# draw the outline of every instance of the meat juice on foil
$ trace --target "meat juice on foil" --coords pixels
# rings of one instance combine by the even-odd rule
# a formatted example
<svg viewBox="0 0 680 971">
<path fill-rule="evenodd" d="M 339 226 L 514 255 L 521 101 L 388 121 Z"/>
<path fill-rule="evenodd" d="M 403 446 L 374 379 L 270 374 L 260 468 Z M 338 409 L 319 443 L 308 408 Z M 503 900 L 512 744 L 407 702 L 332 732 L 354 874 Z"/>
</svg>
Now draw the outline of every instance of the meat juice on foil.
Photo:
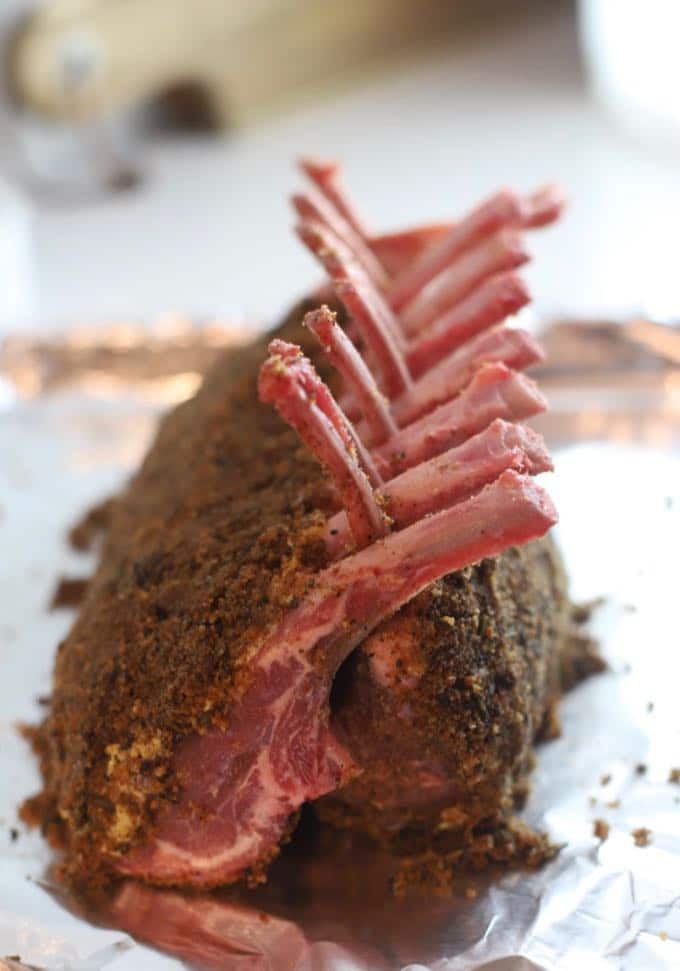
<svg viewBox="0 0 680 971">
<path fill-rule="evenodd" d="M 83 332 L 54 343 L 8 342 L 0 353 L 0 535 L 3 539 L 0 650 L 3 662 L 0 818 L 0 966 L 64 969 L 201 967 L 247 969 L 517 969 L 636 969 L 680 967 L 680 741 L 676 550 L 680 536 L 680 332 L 641 320 L 623 324 L 562 322 L 544 333 L 549 356 L 540 376 L 553 410 L 538 422 L 557 460 L 549 486 L 562 516 L 557 535 L 569 568 L 574 600 L 599 602 L 590 623 L 610 667 L 566 696 L 561 705 L 562 736 L 541 746 L 524 818 L 564 846 L 556 859 L 537 871 L 457 875 L 448 894 L 393 896 L 388 886 L 400 863 L 354 838 L 323 829 L 304 817 L 300 832 L 274 865 L 267 885 L 195 895 L 146 888 L 130 881 L 96 906 L 62 898 L 49 873 L 51 855 L 39 835 L 17 823 L 17 806 L 39 787 L 37 768 L 15 726 L 40 719 L 40 697 L 49 692 L 54 648 L 71 623 L 71 611 L 48 609 L 58 576 L 85 577 L 95 559 L 68 549 L 63 537 L 88 506 L 114 492 L 145 452 L 159 411 L 192 393 L 217 349 L 240 336 L 228 327 L 193 329 L 174 321 L 151 333 L 128 326 L 95 337 Z"/>
</svg>

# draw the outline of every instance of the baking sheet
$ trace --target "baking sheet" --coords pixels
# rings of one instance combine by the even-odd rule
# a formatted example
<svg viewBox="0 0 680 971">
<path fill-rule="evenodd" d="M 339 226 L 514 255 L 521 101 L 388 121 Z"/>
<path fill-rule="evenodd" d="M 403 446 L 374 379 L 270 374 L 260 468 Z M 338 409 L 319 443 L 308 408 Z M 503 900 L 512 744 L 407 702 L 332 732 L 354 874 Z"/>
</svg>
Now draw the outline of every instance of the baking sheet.
<svg viewBox="0 0 680 971">
<path fill-rule="evenodd" d="M 50 853 L 40 836 L 17 822 L 17 805 L 39 787 L 37 768 L 15 725 L 40 718 L 39 698 L 49 693 L 52 654 L 72 621 L 71 611 L 48 609 L 58 576 L 87 577 L 94 558 L 71 551 L 64 541 L 67 528 L 94 502 L 113 493 L 143 454 L 160 410 L 191 393 L 216 349 L 235 340 L 233 328 L 213 324 L 208 332 L 175 323 L 154 334 L 128 326 L 71 335 L 49 345 L 20 341 L 0 349 L 0 909 L 0 966 L 87 971 L 178 968 L 183 959 L 197 967 L 278 971 L 392 969 L 594 969 L 680 968 L 680 785 L 668 780 L 680 763 L 680 639 L 677 602 L 680 529 L 680 333 L 645 321 L 559 324 L 546 333 L 550 356 L 542 378 L 554 411 L 540 423 L 555 451 L 557 472 L 547 484 L 562 515 L 558 532 L 577 600 L 603 599 L 591 622 L 610 669 L 575 689 L 562 703 L 563 735 L 541 747 L 525 818 L 565 845 L 555 860 L 537 872 L 461 876 L 448 897 L 393 899 L 386 884 L 394 863 L 367 847 L 308 825 L 303 838 L 283 853 L 265 887 L 194 896 L 129 889 L 129 916 L 97 914 L 110 928 L 96 926 L 56 896 L 49 875 Z M 153 939 L 160 951 L 133 940 L 122 925 Z M 595 819 L 609 823 L 609 837 L 601 842 L 592 832 Z M 649 829 L 649 845 L 637 847 L 632 832 Z"/>
</svg>

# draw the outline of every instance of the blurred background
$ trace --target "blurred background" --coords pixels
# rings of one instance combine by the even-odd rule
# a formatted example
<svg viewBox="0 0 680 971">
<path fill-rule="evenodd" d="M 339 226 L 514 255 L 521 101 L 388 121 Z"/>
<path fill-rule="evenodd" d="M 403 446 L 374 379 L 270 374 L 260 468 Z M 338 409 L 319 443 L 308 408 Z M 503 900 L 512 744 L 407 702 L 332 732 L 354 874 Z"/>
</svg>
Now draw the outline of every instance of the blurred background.
<svg viewBox="0 0 680 971">
<path fill-rule="evenodd" d="M 549 180 L 561 181 L 572 198 L 568 216 L 559 227 L 530 241 L 538 257 L 528 273 L 542 314 L 626 315 L 642 311 L 661 319 L 676 319 L 680 305 L 680 64 L 676 50 L 680 13 L 676 0 L 338 0 L 45 0 L 1 0 L 2 86 L 0 105 L 0 333 L 60 330 L 71 324 L 153 319 L 162 314 L 184 313 L 199 318 L 271 320 L 318 278 L 318 270 L 293 237 L 287 198 L 297 179 L 291 162 L 302 153 L 341 158 L 348 183 L 368 222 L 377 230 L 455 216 L 503 183 L 527 190 Z"/>
</svg>

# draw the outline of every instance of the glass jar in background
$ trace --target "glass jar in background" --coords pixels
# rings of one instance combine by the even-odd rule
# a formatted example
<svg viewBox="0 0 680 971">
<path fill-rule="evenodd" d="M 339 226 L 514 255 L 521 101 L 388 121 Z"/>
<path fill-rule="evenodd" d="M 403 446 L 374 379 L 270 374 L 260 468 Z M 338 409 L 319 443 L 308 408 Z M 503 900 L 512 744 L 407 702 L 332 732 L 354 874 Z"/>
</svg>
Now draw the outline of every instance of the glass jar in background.
<svg viewBox="0 0 680 971">
<path fill-rule="evenodd" d="M 23 196 L 4 176 L 0 170 L 0 339 L 5 334 L 22 329 L 32 322 L 34 306 L 34 284 L 32 242 L 32 216 L 29 203 Z M 0 152 L 3 141 L 0 135 Z"/>
<path fill-rule="evenodd" d="M 18 179 L 16 140 L 16 119 L 6 87 L 4 66 L 7 39 L 19 16 L 27 7 L 26 0 L 0 0 L 0 75 L 0 339 L 4 335 L 35 324 L 34 314 L 36 309 L 33 240 L 33 211 L 32 206 Z"/>
<path fill-rule="evenodd" d="M 657 142 L 680 151 L 680 58 L 677 51 L 680 38 L 680 0 L 580 0 L 580 19 L 581 39 L 586 65 L 595 95 L 626 129 L 640 140 Z"/>
</svg>

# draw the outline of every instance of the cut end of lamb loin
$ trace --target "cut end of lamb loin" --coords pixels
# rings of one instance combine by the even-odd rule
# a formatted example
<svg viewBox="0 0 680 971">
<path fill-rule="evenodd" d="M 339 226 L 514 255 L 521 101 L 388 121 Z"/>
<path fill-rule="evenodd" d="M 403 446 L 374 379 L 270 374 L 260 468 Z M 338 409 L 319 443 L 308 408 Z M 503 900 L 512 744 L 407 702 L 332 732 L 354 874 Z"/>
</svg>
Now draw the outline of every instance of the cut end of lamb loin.
<svg viewBox="0 0 680 971">
<path fill-rule="evenodd" d="M 291 816 L 303 803 L 343 786 L 357 769 L 329 728 L 329 698 L 333 677 L 348 654 L 384 620 L 442 576 L 544 535 L 558 519 L 548 495 L 532 479 L 507 470 L 497 480 L 467 501 L 428 516 L 323 570 L 303 602 L 282 618 L 252 650 L 250 684 L 234 707 L 228 732 L 211 732 L 183 741 L 176 752 L 175 769 L 183 784 L 181 798 L 159 821 L 154 840 L 117 862 L 118 871 L 162 883 L 183 883 L 206 887 L 234 881 L 247 869 L 267 861 L 287 832 Z"/>
</svg>

